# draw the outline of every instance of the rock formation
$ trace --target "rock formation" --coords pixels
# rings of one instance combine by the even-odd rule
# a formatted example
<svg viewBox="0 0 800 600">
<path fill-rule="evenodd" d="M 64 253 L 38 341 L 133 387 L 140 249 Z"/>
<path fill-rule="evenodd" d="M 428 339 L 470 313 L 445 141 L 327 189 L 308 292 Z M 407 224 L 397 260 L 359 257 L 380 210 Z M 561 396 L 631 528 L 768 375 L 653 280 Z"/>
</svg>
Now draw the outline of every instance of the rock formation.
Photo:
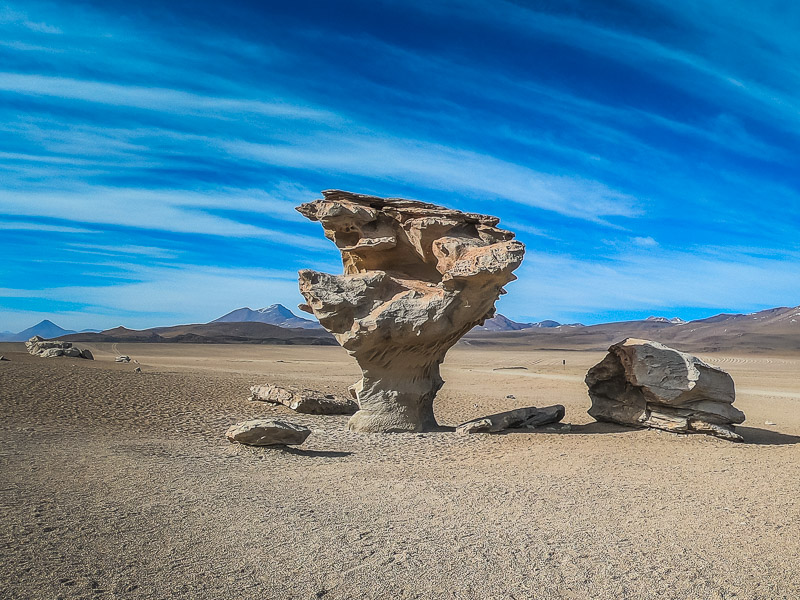
<svg viewBox="0 0 800 600">
<path fill-rule="evenodd" d="M 391 198 L 386 199 L 333 190 L 323 191 L 324 199 L 301 205 L 297 210 L 307 218 L 321 223 L 325 234 L 341 251 L 345 274 L 334 275 L 308 270 L 299 271 L 299 288 L 307 303 L 299 307 L 314 316 L 359 363 L 364 377 L 351 388 L 361 409 L 349 421 L 349 429 L 365 432 L 399 432 L 428 430 L 436 427 L 433 411 L 433 399 L 443 383 L 438 370 L 448 349 L 469 330 L 494 315 L 494 304 L 506 284 L 516 278 L 511 272 L 521 264 L 525 247 L 513 238 L 513 233 L 497 228 L 498 218 L 457 211 L 417 201 Z"/>
<path fill-rule="evenodd" d="M 730 375 L 721 369 L 707 364 L 696 357 L 651 341 L 629 338 L 610 347 L 608 355 L 599 363 L 590 369 L 585 379 L 592 403 L 589 414 L 599 421 L 609 421 L 625 425 L 649 427 L 682 433 L 704 433 L 740 442 L 741 436 L 734 432 L 734 425 L 744 422 L 745 414 L 732 406 L 735 398 L 734 383 Z"/>
<path fill-rule="evenodd" d="M 530 407 L 517 409 L 484 417 L 461 424 L 456 428 L 456 432 L 460 434 L 483 433 L 493 433 L 511 429 L 523 429 L 534 428 L 561 421 L 565 415 L 565 407 L 560 404 L 542 408 Z"/>
<path fill-rule="evenodd" d="M 358 409 L 358 405 L 351 399 L 336 398 L 336 396 L 309 389 L 297 390 L 285 388 L 269 384 L 252 386 L 250 400 L 266 402 L 272 404 L 285 406 L 299 413 L 322 415 L 339 414 L 354 414 Z"/>
<path fill-rule="evenodd" d="M 87 350 L 83 350 L 73 347 L 72 342 L 52 341 L 47 341 L 39 336 L 34 336 L 24 343 L 30 354 L 44 358 L 49 358 L 61 356 L 83 358 L 93 360 L 93 356 L 91 352 Z"/>
<path fill-rule="evenodd" d="M 230 427 L 226 432 L 226 436 L 229 441 L 249 445 L 261 446 L 274 445 L 298 445 L 303 443 L 311 433 L 311 429 L 285 421 L 270 419 L 260 419 L 243 422 Z"/>
</svg>

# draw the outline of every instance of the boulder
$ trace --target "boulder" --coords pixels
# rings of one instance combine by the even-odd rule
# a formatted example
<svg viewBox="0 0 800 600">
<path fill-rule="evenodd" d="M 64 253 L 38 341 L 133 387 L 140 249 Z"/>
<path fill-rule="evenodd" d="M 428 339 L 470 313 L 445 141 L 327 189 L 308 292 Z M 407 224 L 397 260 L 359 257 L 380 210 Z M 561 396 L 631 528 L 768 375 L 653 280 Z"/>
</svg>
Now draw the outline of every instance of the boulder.
<svg viewBox="0 0 800 600">
<path fill-rule="evenodd" d="M 89 351 L 75 348 L 71 342 L 67 342 L 55 340 L 45 340 L 39 336 L 34 336 L 24 343 L 30 354 L 46 358 L 62 356 L 88 358 L 84 355 L 88 352 L 89 358 L 93 358 Z"/>
<path fill-rule="evenodd" d="M 460 434 L 483 433 L 492 433 L 510 429 L 534 428 L 561 421 L 565 415 L 565 407 L 561 405 L 555 405 L 542 408 L 530 407 L 517 409 L 484 417 L 461 424 L 456 428 L 456 432 Z"/>
<path fill-rule="evenodd" d="M 66 350 L 59 348 L 49 348 L 45 349 L 38 353 L 38 356 L 45 358 L 49 358 L 63 356 Z"/>
<path fill-rule="evenodd" d="M 82 349 L 81 354 L 82 358 L 90 360 L 94 360 L 92 352 L 88 349 Z"/>
<path fill-rule="evenodd" d="M 53 341 L 40 341 L 35 344 L 41 350 L 53 349 L 56 348 L 64 350 L 72 348 L 72 342 L 63 342 L 55 340 Z"/>
<path fill-rule="evenodd" d="M 115 357 L 115 362 L 125 363 L 129 363 L 131 361 L 130 357 L 125 355 L 123 355 Z"/>
<path fill-rule="evenodd" d="M 443 384 L 439 369 L 447 351 L 468 331 L 494 315 L 494 304 L 506 284 L 517 278 L 512 273 L 521 263 L 525 247 L 510 232 L 497 228 L 497 217 L 467 213 L 417 201 L 392 198 L 387 199 L 328 189 L 322 199 L 302 205 L 296 209 L 310 220 L 321 222 L 326 237 L 335 243 L 341 252 L 344 270 L 341 276 L 306 270 L 299 271 L 299 288 L 306 301 L 300 308 L 314 315 L 360 365 L 363 378 L 352 387 L 360 408 L 349 421 L 349 429 L 364 432 L 418 432 L 436 428 L 432 400 Z"/>
<path fill-rule="evenodd" d="M 240 423 L 230 427 L 226 433 L 227 440 L 247 445 L 261 446 L 274 445 L 298 445 L 303 443 L 311 433 L 311 429 L 285 421 L 270 419 L 258 419 Z"/>
<path fill-rule="evenodd" d="M 590 369 L 585 379 L 592 404 L 589 414 L 597 420 L 642 427 L 650 427 L 680 433 L 704 433 L 735 441 L 743 440 L 734 430 L 734 425 L 744 422 L 745 415 L 733 406 L 735 395 L 734 383 L 730 375 L 721 369 L 707 364 L 696 357 L 652 341 L 631 338 L 610 346 L 608 355 L 599 363 Z"/>
<path fill-rule="evenodd" d="M 2 355 L 0 355 L 0 361 L 8 361 L 11 360 Z"/>
<path fill-rule="evenodd" d="M 339 414 L 352 414 L 358 410 L 358 405 L 350 399 L 337 398 L 336 396 L 309 389 L 296 390 L 265 384 L 250 387 L 251 394 L 250 399 L 254 401 L 261 401 L 276 405 L 283 405 L 299 413 L 322 415 Z"/>
</svg>

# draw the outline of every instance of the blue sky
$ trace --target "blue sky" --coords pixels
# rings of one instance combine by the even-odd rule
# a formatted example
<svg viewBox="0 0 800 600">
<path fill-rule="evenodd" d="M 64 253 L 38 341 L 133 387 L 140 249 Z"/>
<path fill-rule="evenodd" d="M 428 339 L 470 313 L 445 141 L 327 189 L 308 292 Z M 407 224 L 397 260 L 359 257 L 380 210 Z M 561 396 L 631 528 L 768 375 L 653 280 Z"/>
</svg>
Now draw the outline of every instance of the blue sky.
<svg viewBox="0 0 800 600">
<path fill-rule="evenodd" d="M 209 320 L 240 306 L 297 305 L 296 270 L 307 267 L 340 273 L 339 255 L 316 223 L 307 222 L 292 209 L 329 188 L 417 199 L 495 215 L 527 245 L 526 257 L 498 310 L 515 319 L 590 323 L 658 314 L 690 318 L 800 304 L 800 6 L 791 2 L 670 1 L 404 2 L 37 2 L 0 2 L 0 330 L 19 330 L 47 317 L 67 328 L 143 327 Z"/>
</svg>

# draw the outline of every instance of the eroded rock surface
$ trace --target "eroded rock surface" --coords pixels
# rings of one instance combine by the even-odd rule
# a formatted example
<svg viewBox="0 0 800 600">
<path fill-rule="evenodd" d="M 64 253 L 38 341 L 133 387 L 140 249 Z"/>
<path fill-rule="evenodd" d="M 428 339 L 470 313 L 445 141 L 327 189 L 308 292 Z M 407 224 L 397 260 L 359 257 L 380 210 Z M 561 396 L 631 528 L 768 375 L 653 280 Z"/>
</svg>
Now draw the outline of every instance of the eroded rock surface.
<svg viewBox="0 0 800 600">
<path fill-rule="evenodd" d="M 258 419 L 240 423 L 230 427 L 226 432 L 226 436 L 229 441 L 249 445 L 259 446 L 276 445 L 298 445 L 303 443 L 311 433 L 310 429 L 290 422 L 272 419 Z"/>
<path fill-rule="evenodd" d="M 589 414 L 597 420 L 614 422 L 625 425 L 649 427 L 680 433 L 704 433 L 736 441 L 743 439 L 734 430 L 734 425 L 744 422 L 745 414 L 733 406 L 735 395 L 734 383 L 730 375 L 721 369 L 707 364 L 698 358 L 652 341 L 630 338 L 609 347 L 609 354 L 599 363 L 590 369 L 585 379 L 592 402 Z"/>
<path fill-rule="evenodd" d="M 323 192 L 324 199 L 301 205 L 297 210 L 307 218 L 321 223 L 325 234 L 341 251 L 344 268 L 342 276 L 302 269 L 299 274 L 300 290 L 307 302 L 299 308 L 315 315 L 319 321 L 359 363 L 364 376 L 352 389 L 361 409 L 350 420 L 349 429 L 366 432 L 425 431 L 436 427 L 433 411 L 433 399 L 443 383 L 438 370 L 448 349 L 469 330 L 494 315 L 494 303 L 504 291 L 503 286 L 516 278 L 511 272 L 521 264 L 525 247 L 510 232 L 497 228 L 497 217 L 466 213 L 416 201 L 374 197 L 333 190 Z"/>
<path fill-rule="evenodd" d="M 499 432 L 509 429 L 535 428 L 545 425 L 559 422 L 565 415 L 565 407 L 560 404 L 541 408 L 533 407 L 527 407 L 487 416 L 461 424 L 456 428 L 456 432 L 460 434 L 483 433 L 492 433 Z"/>
<path fill-rule="evenodd" d="M 45 340 L 39 336 L 34 336 L 24 343 L 30 354 L 44 358 L 51 358 L 61 356 L 83 358 L 94 360 L 91 352 L 87 350 L 81 350 L 73 346 L 71 342 L 56 341 L 49 341 Z"/>
<path fill-rule="evenodd" d="M 358 406 L 353 400 L 340 398 L 314 390 L 305 389 L 301 390 L 296 390 L 268 384 L 264 384 L 250 387 L 250 400 L 266 402 L 277 405 L 283 405 L 299 413 L 322 415 L 337 414 L 353 414 L 358 410 Z"/>
</svg>

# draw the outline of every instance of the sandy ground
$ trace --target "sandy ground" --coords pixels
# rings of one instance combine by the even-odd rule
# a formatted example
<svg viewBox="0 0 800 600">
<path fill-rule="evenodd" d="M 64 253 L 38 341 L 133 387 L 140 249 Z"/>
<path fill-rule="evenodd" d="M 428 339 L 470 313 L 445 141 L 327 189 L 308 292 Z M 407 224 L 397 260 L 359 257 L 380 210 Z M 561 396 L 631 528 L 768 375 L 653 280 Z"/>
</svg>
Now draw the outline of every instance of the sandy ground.
<svg viewBox="0 0 800 600">
<path fill-rule="evenodd" d="M 592 423 L 583 375 L 604 353 L 453 349 L 442 372 L 447 382 L 436 402 L 437 417 L 445 426 L 513 407 L 563 403 L 571 431 L 461 437 L 453 433 L 365 435 L 345 432 L 346 417 L 305 416 L 247 401 L 247 386 L 268 381 L 343 392 L 359 376 L 356 366 L 340 348 L 243 346 L 147 345 L 91 346 L 98 360 L 42 359 L 25 355 L 20 344 L 0 344 L 10 362 L 0 362 L 0 519 L 0 597 L 26 599 L 85 598 L 330 598 L 566 598 L 797 599 L 800 589 L 800 357 L 710 356 L 706 359 L 729 370 L 737 383 L 737 404 L 749 417 L 741 430 L 748 443 L 734 444 L 708 437 L 633 430 Z M 263 415 L 278 415 L 313 427 L 314 434 L 299 450 L 251 449 L 227 443 L 222 434 L 231 423 Z M 143 372 L 111 360 L 117 351 L 138 360 Z"/>
</svg>

